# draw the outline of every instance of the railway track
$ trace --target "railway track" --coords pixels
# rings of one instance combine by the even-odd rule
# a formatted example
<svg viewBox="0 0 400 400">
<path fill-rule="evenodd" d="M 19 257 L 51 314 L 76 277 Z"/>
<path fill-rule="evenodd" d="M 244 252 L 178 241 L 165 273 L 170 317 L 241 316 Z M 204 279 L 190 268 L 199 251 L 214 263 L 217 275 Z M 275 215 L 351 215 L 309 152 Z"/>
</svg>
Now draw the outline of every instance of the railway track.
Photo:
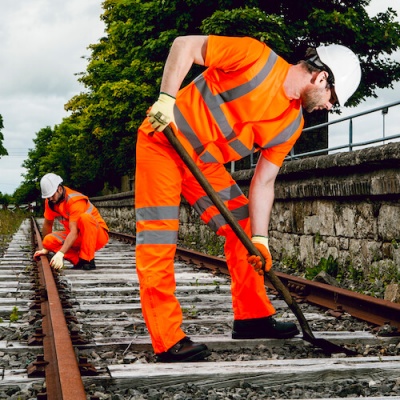
<svg viewBox="0 0 400 400">
<path fill-rule="evenodd" d="M 248 399 L 271 398 L 378 398 L 387 397 L 400 399 L 400 352 L 399 337 L 392 334 L 400 319 L 399 309 L 392 305 L 386 311 L 384 304 L 368 305 L 367 299 L 357 296 L 353 302 L 347 292 L 316 294 L 316 289 L 293 277 L 278 276 L 290 287 L 316 336 L 357 351 L 358 356 L 351 357 L 341 354 L 328 356 L 299 337 L 288 340 L 231 340 L 232 316 L 229 278 L 224 272 L 224 260 L 181 249 L 176 260 L 177 294 L 184 312 L 184 329 L 193 340 L 206 343 L 213 352 L 207 362 L 170 364 L 156 364 L 148 333 L 141 314 L 138 283 L 135 271 L 134 238 L 113 233 L 108 245 L 96 254 L 97 270 L 79 271 L 66 268 L 60 273 L 52 273 L 46 259 L 36 265 L 31 259 L 33 253 L 29 219 L 21 226 L 0 262 L 0 333 L 0 347 L 2 379 L 0 383 L 0 399 L 134 399 Z M 279 319 L 296 321 L 294 315 L 272 289 L 268 289 Z M 389 326 L 388 336 L 377 336 L 371 324 L 372 317 L 375 324 Z M 320 303 L 325 306 L 329 311 L 316 306 Z"/>
</svg>

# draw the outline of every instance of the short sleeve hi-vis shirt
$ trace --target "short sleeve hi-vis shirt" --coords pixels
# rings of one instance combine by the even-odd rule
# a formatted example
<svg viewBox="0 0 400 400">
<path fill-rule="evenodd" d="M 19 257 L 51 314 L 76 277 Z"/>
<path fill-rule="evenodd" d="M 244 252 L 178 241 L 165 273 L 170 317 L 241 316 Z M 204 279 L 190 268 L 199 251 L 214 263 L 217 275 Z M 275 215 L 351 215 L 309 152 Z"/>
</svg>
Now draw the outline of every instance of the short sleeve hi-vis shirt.
<svg viewBox="0 0 400 400">
<path fill-rule="evenodd" d="M 64 185 L 65 193 L 65 199 L 53 207 L 53 211 L 50 207 L 48 199 L 46 199 L 45 204 L 44 217 L 48 220 L 53 220 L 57 219 L 63 225 L 66 230 L 69 230 L 69 222 L 76 222 L 83 213 L 92 214 L 100 226 L 107 230 L 109 230 L 105 222 L 102 218 L 96 207 L 90 202 L 88 197 L 65 186 Z"/>
<path fill-rule="evenodd" d="M 300 135 L 304 124 L 300 100 L 290 100 L 284 92 L 283 84 L 290 66 L 287 62 L 277 55 L 266 45 L 252 38 L 234 38 L 218 36 L 209 36 L 205 64 L 208 68 L 191 83 L 178 92 L 174 114 L 178 130 L 177 134 L 189 153 L 204 162 L 212 162 L 225 163 L 238 160 L 256 151 L 260 151 L 265 158 L 279 167 Z"/>
</svg>

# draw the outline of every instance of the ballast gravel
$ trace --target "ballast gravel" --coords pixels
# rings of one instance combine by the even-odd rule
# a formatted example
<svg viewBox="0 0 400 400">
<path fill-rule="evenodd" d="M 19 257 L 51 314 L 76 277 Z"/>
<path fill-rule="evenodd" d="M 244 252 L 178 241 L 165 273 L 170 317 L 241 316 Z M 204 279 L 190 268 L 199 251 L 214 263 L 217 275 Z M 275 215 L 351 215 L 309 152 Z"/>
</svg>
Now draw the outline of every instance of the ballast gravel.
<svg viewBox="0 0 400 400">
<path fill-rule="evenodd" d="M 125 389 L 105 387 L 97 384 L 87 384 L 88 400 L 224 400 L 295 399 L 311 399 L 385 397 L 400 397 L 400 377 L 393 379 L 373 379 L 367 377 L 363 379 L 341 379 L 324 383 L 304 382 L 300 384 L 287 383 L 271 386 L 259 385 L 243 381 L 226 388 L 205 388 L 200 385 L 187 383 L 169 388 L 149 388 L 141 390 L 134 388 Z M 320 358 L 327 357 L 309 345 L 294 345 L 289 342 L 279 347 L 268 347 L 260 345 L 252 349 L 236 349 L 212 352 L 209 361 L 263 360 Z M 82 352 L 88 358 L 88 362 L 92 363 L 101 371 L 106 371 L 107 364 L 151 364 L 155 362 L 154 354 L 149 351 L 134 352 L 128 347 L 121 349 L 102 351 L 98 349 L 86 350 Z M 310 326 L 313 331 L 371 331 L 371 326 L 344 314 L 339 319 L 328 318 L 310 322 Z M 0 325 L 0 340 L 7 342 L 25 342 L 38 326 L 27 321 L 36 313 L 31 311 L 15 324 L 5 323 Z M 96 330 L 95 334 L 98 339 L 109 339 L 125 337 L 146 337 L 148 333 L 144 324 L 127 324 L 123 331 L 112 321 Z M 0 400 L 35 400 L 44 389 L 40 383 L 29 383 L 22 387 L 13 384 L 6 388 L 0 387 Z M 0 368 L 4 370 L 17 369 L 25 369 L 36 357 L 37 351 L 33 349 L 27 352 L 0 352 Z M 400 356 L 400 344 L 391 344 L 375 346 L 358 344 L 356 349 L 362 356 Z M 207 336 L 223 334 L 229 327 L 222 322 L 211 326 L 202 326 L 194 323 L 186 327 L 188 335 Z M 101 314 L 82 315 L 76 314 L 78 322 L 72 329 L 82 332 L 89 340 L 93 338 L 93 329 L 82 321 L 86 319 L 101 319 Z M 308 305 L 300 304 L 304 313 L 320 313 L 322 311 Z M 114 316 L 114 321 L 129 321 L 129 316 L 123 312 L 119 315 Z M 284 309 L 277 309 L 281 318 L 288 318 Z"/>
</svg>

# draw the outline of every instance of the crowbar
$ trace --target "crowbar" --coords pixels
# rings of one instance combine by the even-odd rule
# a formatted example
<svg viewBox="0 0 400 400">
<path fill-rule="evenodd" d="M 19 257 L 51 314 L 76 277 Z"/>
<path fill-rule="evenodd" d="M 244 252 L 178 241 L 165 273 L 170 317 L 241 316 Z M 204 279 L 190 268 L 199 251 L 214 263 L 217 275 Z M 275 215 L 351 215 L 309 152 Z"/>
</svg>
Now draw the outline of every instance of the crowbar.
<svg viewBox="0 0 400 400">
<path fill-rule="evenodd" d="M 171 127 L 167 126 L 163 132 L 172 146 L 181 158 L 213 203 L 250 254 L 258 256 L 263 260 L 263 266 L 265 266 L 265 261 L 261 254 L 227 207 L 211 185 L 175 135 Z M 327 354 L 340 353 L 344 353 L 348 355 L 357 355 L 357 352 L 335 344 L 325 339 L 315 337 L 308 323 L 296 301 L 294 300 L 289 291 L 271 269 L 268 273 L 265 270 L 264 278 L 268 278 L 276 290 L 283 298 L 296 317 L 301 327 L 304 340 L 321 349 Z"/>
</svg>

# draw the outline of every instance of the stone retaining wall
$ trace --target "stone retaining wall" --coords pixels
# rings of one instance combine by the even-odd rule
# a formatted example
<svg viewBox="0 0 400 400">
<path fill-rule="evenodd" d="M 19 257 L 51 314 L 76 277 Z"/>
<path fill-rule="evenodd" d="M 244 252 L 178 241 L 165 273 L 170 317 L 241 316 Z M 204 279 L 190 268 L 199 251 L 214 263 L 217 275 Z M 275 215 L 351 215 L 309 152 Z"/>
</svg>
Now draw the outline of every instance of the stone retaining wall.
<svg viewBox="0 0 400 400">
<path fill-rule="evenodd" d="M 322 259 L 331 256 L 342 265 L 367 268 L 374 264 L 387 264 L 394 263 L 400 267 L 400 200 L 400 144 L 393 143 L 382 146 L 345 153 L 341 153 L 286 162 L 281 169 L 276 182 L 276 193 L 270 228 L 270 242 L 272 255 L 275 260 L 289 259 L 298 261 L 304 266 L 314 266 Z M 112 230 L 135 234 L 134 196 L 131 192 L 92 199 Z M 205 247 L 215 248 L 215 235 L 203 224 L 199 221 L 194 211 L 183 202 L 181 209 L 181 224 L 179 238 L 188 242 L 203 243 Z M 253 170 L 237 171 L 233 175 L 246 195 L 253 174 Z"/>
</svg>

